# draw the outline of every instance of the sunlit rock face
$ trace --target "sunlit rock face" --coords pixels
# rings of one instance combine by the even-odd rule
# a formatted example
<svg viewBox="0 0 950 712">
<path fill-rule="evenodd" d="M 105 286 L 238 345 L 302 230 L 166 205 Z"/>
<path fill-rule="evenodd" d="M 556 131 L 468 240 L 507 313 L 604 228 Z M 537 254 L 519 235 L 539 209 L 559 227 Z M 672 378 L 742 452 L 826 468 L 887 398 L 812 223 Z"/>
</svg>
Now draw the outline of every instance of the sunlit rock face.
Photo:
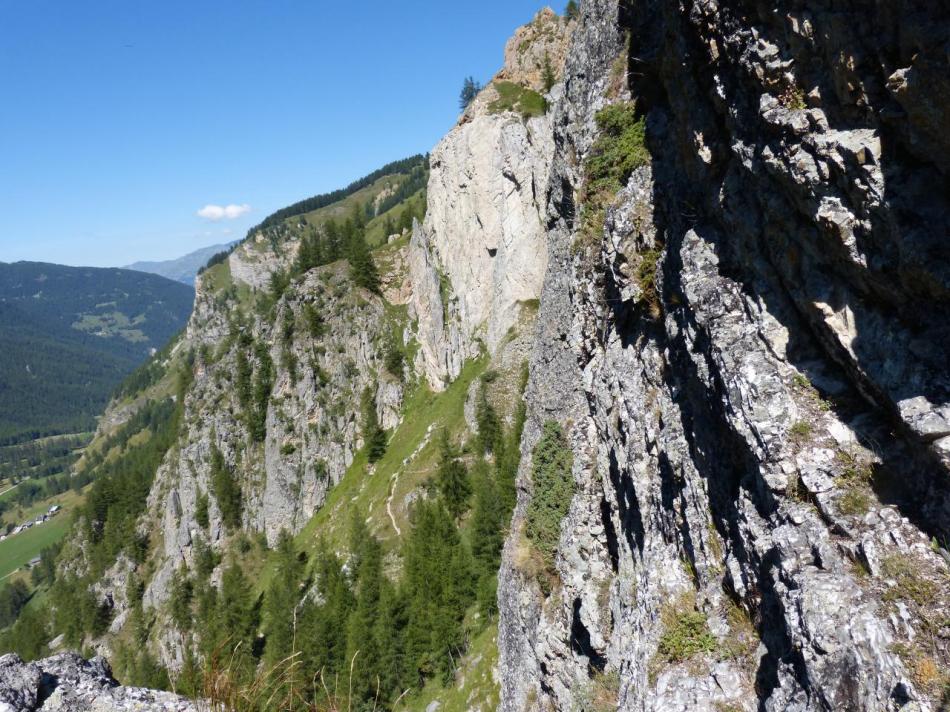
<svg viewBox="0 0 950 712">
<path fill-rule="evenodd" d="M 758 2 L 623 3 L 585 0 L 568 54 L 563 85 L 550 115 L 555 147 L 546 196 L 547 263 L 530 378 L 519 499 L 499 581 L 502 709 L 747 710 L 936 710 L 946 701 L 950 643 L 948 464 L 948 229 L 950 220 L 946 133 L 949 107 L 948 9 L 865 8 L 849 2 L 831 9 Z M 603 228 L 580 234 L 585 166 L 597 138 L 596 111 L 616 102 L 635 102 L 651 157 L 607 203 Z M 540 573 L 523 525 L 533 497 L 532 451 L 547 420 L 558 420 L 568 433 L 576 492 L 563 522 L 553 570 Z"/>
</svg>

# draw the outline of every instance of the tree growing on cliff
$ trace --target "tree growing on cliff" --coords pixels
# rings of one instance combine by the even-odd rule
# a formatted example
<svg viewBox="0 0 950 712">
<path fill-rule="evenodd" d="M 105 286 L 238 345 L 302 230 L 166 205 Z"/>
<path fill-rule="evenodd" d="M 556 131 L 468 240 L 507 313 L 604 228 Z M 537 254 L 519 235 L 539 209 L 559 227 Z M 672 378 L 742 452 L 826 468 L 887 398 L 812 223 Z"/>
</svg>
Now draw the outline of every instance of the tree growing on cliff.
<svg viewBox="0 0 950 712">
<path fill-rule="evenodd" d="M 497 453 L 501 442 L 502 434 L 501 422 L 494 408 L 487 398 L 487 388 L 484 378 L 479 389 L 476 405 L 476 421 L 479 447 L 482 454 L 486 452 Z"/>
<path fill-rule="evenodd" d="M 232 530 L 241 527 L 242 492 L 224 458 L 217 446 L 213 445 L 211 451 L 211 486 L 225 526 Z"/>
<path fill-rule="evenodd" d="M 356 284 L 374 293 L 379 293 L 380 283 L 378 270 L 365 240 L 365 234 L 363 228 L 355 227 L 349 241 L 348 257 L 350 264 L 351 277 Z"/>
<path fill-rule="evenodd" d="M 364 390 L 362 396 L 363 424 L 363 435 L 368 459 L 370 463 L 375 463 L 385 454 L 387 443 L 386 433 L 380 425 L 376 409 L 375 388 L 368 386 Z"/>
<path fill-rule="evenodd" d="M 569 0 L 566 7 L 565 12 L 565 17 L 569 20 L 573 20 L 577 18 L 579 14 L 579 8 L 578 3 L 574 0 Z"/>
<path fill-rule="evenodd" d="M 460 93 L 459 104 L 461 110 L 464 111 L 471 103 L 482 89 L 482 85 L 470 76 L 463 81 L 463 86 Z"/>
<path fill-rule="evenodd" d="M 271 390 L 273 385 L 273 363 L 267 346 L 264 342 L 257 344 L 256 351 L 258 366 L 253 388 L 253 409 L 250 415 L 249 429 L 252 439 L 257 442 L 263 441 L 266 434 L 266 419 Z"/>
</svg>

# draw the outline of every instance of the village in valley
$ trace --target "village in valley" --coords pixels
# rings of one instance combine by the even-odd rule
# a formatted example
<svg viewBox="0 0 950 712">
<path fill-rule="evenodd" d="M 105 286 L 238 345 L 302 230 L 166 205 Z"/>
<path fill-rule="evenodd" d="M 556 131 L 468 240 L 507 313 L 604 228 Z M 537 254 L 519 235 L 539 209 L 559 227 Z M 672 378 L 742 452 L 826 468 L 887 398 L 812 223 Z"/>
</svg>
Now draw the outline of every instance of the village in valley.
<svg viewBox="0 0 950 712">
<path fill-rule="evenodd" d="M 48 511 L 32 519 L 14 527 L 11 531 L 0 536 L 0 541 L 4 541 L 9 537 L 13 536 L 33 527 L 47 522 L 52 518 L 59 514 L 62 509 L 60 505 L 54 504 L 49 507 Z"/>
</svg>

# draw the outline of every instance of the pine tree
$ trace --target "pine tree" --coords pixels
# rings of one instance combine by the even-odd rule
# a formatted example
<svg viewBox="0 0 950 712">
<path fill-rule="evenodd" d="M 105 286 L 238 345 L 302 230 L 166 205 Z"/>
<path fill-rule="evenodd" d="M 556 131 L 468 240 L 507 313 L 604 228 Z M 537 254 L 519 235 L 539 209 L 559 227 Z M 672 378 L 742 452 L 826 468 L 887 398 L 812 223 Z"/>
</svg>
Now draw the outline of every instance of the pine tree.
<svg viewBox="0 0 950 712">
<path fill-rule="evenodd" d="M 240 528 L 242 521 L 242 491 L 231 470 L 227 465 L 220 450 L 216 445 L 212 445 L 211 452 L 210 471 L 211 487 L 221 513 L 222 520 L 226 527 L 233 530 Z"/>
<path fill-rule="evenodd" d="M 179 631 L 186 632 L 191 630 L 193 621 L 191 608 L 193 595 L 193 584 L 183 562 L 173 579 L 169 601 L 169 609 L 173 620 Z"/>
<path fill-rule="evenodd" d="M 369 462 L 374 463 L 381 459 L 385 453 L 387 445 L 387 438 L 386 433 L 380 426 L 376 409 L 375 389 L 369 386 L 363 391 L 362 398 L 363 422 L 363 437 Z"/>
<path fill-rule="evenodd" d="M 381 546 L 375 537 L 367 536 L 361 546 L 362 552 L 357 577 L 356 606 L 348 620 L 347 631 L 347 659 L 351 661 L 358 652 L 358 663 L 354 668 L 353 677 L 351 681 L 354 699 L 360 701 L 372 701 L 376 688 L 376 674 L 379 667 L 380 655 L 376 635 L 376 625 L 380 609 L 380 599 L 383 579 Z"/>
<path fill-rule="evenodd" d="M 250 407 L 252 395 L 251 384 L 251 377 L 253 373 L 250 362 L 247 357 L 247 353 L 243 347 L 239 344 L 237 352 L 237 364 L 235 369 L 237 372 L 237 391 L 238 401 L 245 412 Z"/>
<path fill-rule="evenodd" d="M 387 214 L 383 223 L 383 230 L 384 236 L 387 240 L 391 235 L 395 234 L 396 229 L 393 221 L 391 216 Z"/>
<path fill-rule="evenodd" d="M 338 260 L 342 255 L 341 235 L 339 226 L 337 222 L 331 218 L 324 223 L 323 228 L 326 245 L 326 261 L 331 262 Z"/>
<path fill-rule="evenodd" d="M 459 102 L 460 110 L 465 111 L 481 90 L 481 84 L 470 76 L 463 81 L 463 87 L 460 93 Z"/>
<path fill-rule="evenodd" d="M 406 677 L 404 632 L 407 620 L 404 598 L 396 587 L 384 576 L 380 597 L 379 612 L 375 628 L 376 643 L 379 654 L 380 701 L 391 701 L 403 692 Z"/>
<path fill-rule="evenodd" d="M 317 589 L 321 592 L 323 603 L 319 605 L 304 605 L 298 618 L 298 630 L 304 670 L 312 677 L 322 672 L 327 680 L 331 681 L 349 669 L 346 658 L 347 632 L 346 622 L 355 604 L 340 560 L 329 548 L 324 540 L 318 543 L 314 566 Z"/>
<path fill-rule="evenodd" d="M 440 502 L 420 502 L 413 512 L 412 527 L 404 546 L 404 572 L 403 589 L 407 598 L 408 612 L 405 641 L 407 667 L 406 680 L 409 685 L 421 685 L 428 676 L 439 675 L 445 680 L 452 673 L 464 644 L 462 621 L 474 594 L 471 558 L 448 512 Z"/>
<path fill-rule="evenodd" d="M 255 350 L 258 362 L 258 367 L 253 387 L 253 410 L 250 417 L 249 428 L 252 439 L 257 442 L 263 441 L 266 434 L 266 421 L 267 411 L 270 399 L 270 394 L 273 384 L 273 362 L 266 344 L 259 342 Z"/>
<path fill-rule="evenodd" d="M 199 491 L 196 497 L 195 516 L 196 523 L 203 529 L 207 529 L 209 525 L 209 500 L 206 493 Z"/>
<path fill-rule="evenodd" d="M 481 452 L 495 452 L 501 440 L 502 429 L 499 417 L 487 397 L 487 389 L 484 379 L 480 386 L 476 404 L 476 422 L 478 434 L 478 441 Z"/>
<path fill-rule="evenodd" d="M 349 242 L 348 256 L 351 276 L 355 283 L 359 286 L 375 293 L 379 293 L 380 283 L 379 274 L 371 253 L 365 240 L 365 235 L 362 227 L 355 227 Z"/>
<path fill-rule="evenodd" d="M 444 501 L 447 509 L 454 519 L 458 519 L 468 508 L 468 500 L 471 494 L 471 485 L 465 464 L 458 459 L 457 454 L 454 450 L 445 431 L 443 429 L 440 441 L 440 462 L 437 474 L 437 485 Z"/>
<path fill-rule="evenodd" d="M 579 14 L 579 8 L 578 4 L 576 0 L 569 0 L 566 7 L 565 12 L 565 17 L 570 20 L 573 20 L 577 18 Z"/>
<path fill-rule="evenodd" d="M 307 303 L 304 307 L 304 319 L 308 329 L 311 338 L 315 340 L 321 338 L 325 333 L 326 329 L 323 317 L 318 308 L 313 303 Z"/>
<path fill-rule="evenodd" d="M 550 91 L 558 79 L 550 59 L 550 55 L 545 51 L 543 62 L 542 71 L 542 80 L 545 92 L 546 93 Z"/>
<path fill-rule="evenodd" d="M 276 563 L 274 576 L 265 598 L 264 614 L 267 625 L 267 640 L 265 652 L 265 660 L 272 665 L 285 659 L 297 651 L 295 643 L 296 635 L 297 613 L 302 593 L 301 584 L 304 578 L 305 560 L 295 549 L 293 539 L 286 530 L 282 530 L 279 535 L 274 556 Z"/>
<path fill-rule="evenodd" d="M 477 469 L 475 502 L 471 525 L 471 543 L 473 555 L 482 572 L 495 573 L 500 562 L 500 554 L 503 542 L 503 510 L 495 481 L 488 468 L 483 461 Z"/>
<path fill-rule="evenodd" d="M 256 603 L 251 594 L 252 586 L 237 563 L 232 563 L 223 573 L 220 591 L 215 612 L 215 625 L 217 632 L 217 641 L 230 655 L 235 676 L 239 679 L 247 679 L 253 675 L 254 670 L 253 645 L 258 622 L 258 611 Z"/>
</svg>

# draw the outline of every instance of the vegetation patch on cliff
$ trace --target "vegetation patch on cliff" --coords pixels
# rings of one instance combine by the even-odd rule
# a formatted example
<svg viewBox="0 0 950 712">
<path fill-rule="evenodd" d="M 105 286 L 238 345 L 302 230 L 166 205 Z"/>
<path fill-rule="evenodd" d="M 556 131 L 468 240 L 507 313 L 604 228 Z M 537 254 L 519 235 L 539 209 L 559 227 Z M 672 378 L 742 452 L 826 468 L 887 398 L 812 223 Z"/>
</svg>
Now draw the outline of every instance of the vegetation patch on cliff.
<svg viewBox="0 0 950 712">
<path fill-rule="evenodd" d="M 603 229 L 607 208 L 615 196 L 624 186 L 635 169 L 648 163 L 651 159 L 645 143 L 645 119 L 637 117 L 634 104 L 630 102 L 621 102 L 606 107 L 597 113 L 595 118 L 600 134 L 592 147 L 584 166 L 585 177 L 581 192 L 580 236 L 585 244 L 592 244 L 597 241 Z"/>
<path fill-rule="evenodd" d="M 524 119 L 545 114 L 548 108 L 547 102 L 541 94 L 529 88 L 507 81 L 496 81 L 493 85 L 498 94 L 498 98 L 489 105 L 489 113 L 498 114 L 510 111 L 521 114 Z"/>
<path fill-rule="evenodd" d="M 544 423 L 542 435 L 532 452 L 532 496 L 527 510 L 525 534 L 540 554 L 547 568 L 552 570 L 560 536 L 561 524 L 569 509 L 575 486 L 572 474 L 573 456 L 561 426 L 552 420 Z"/>
</svg>

